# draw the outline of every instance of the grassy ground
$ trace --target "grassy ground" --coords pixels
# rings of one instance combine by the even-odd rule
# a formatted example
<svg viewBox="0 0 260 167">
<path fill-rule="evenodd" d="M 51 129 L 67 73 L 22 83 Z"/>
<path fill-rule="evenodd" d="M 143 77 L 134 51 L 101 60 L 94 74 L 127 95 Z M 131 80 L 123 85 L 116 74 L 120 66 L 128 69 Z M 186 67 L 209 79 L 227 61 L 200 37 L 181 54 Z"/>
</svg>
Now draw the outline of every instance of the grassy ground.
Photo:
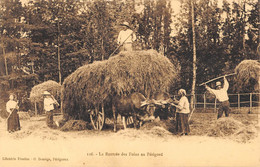
<svg viewBox="0 0 260 167">
<path fill-rule="evenodd" d="M 16 139 L 31 137 L 40 137 L 44 139 L 47 138 L 53 140 L 58 140 L 59 138 L 82 137 L 94 136 L 98 137 L 101 136 L 120 135 L 133 138 L 134 135 L 138 138 L 147 137 L 154 137 L 163 138 L 166 140 L 169 138 L 176 137 L 175 130 L 175 119 L 171 118 L 167 120 L 163 120 L 151 122 L 146 123 L 137 130 L 130 128 L 126 131 L 123 130 L 122 124 L 119 120 L 118 124 L 118 128 L 119 132 L 115 133 L 113 131 L 113 123 L 111 120 L 107 120 L 104 128 L 102 131 L 98 131 L 92 130 L 91 123 L 86 123 L 86 130 L 77 131 L 72 131 L 64 132 L 57 129 L 51 129 L 45 125 L 45 116 L 33 117 L 28 118 L 23 116 L 24 119 L 21 119 L 21 130 L 12 134 L 7 133 L 5 127 L 6 127 L 4 119 L 1 119 L 0 137 L 5 135 L 10 137 Z M 205 136 L 223 138 L 227 137 L 232 140 L 240 142 L 247 142 L 253 139 L 257 136 L 257 132 L 258 114 L 231 114 L 229 118 L 222 118 L 218 120 L 216 119 L 217 115 L 214 113 L 194 113 L 190 122 L 191 136 Z M 62 116 L 55 116 L 55 120 L 60 120 Z M 244 138 L 240 140 L 237 138 Z M 236 135 L 239 134 L 240 136 Z"/>
<path fill-rule="evenodd" d="M 186 136 L 179 136 L 174 134 L 175 123 L 175 119 L 164 120 L 147 123 L 137 130 L 132 128 L 124 130 L 122 124 L 119 124 L 119 129 L 117 133 L 113 133 L 113 125 L 111 120 L 107 121 L 106 127 L 101 131 L 97 131 L 89 129 L 78 131 L 61 131 L 58 129 L 50 129 L 46 125 L 44 116 L 34 117 L 29 118 L 25 116 L 21 117 L 21 130 L 13 133 L 6 132 L 6 123 L 5 119 L 0 118 L 0 156 L 5 157 L 25 157 L 31 159 L 28 161 L 5 161 L 0 159 L 1 166 L 20 166 L 21 164 L 29 166 L 121 166 L 126 163 L 130 166 L 213 166 L 259 166 L 260 151 L 258 132 L 259 134 L 258 115 L 256 114 L 233 114 L 228 118 L 216 119 L 217 115 L 214 113 L 195 113 L 192 116 L 190 125 L 191 131 L 190 135 Z M 33 157 L 48 159 L 48 162 L 42 161 L 32 161 Z M 53 157 L 69 160 L 61 162 L 53 160 Z M 105 155 L 109 153 L 120 153 L 118 157 Z M 162 156 L 147 156 L 147 153 L 155 153 Z M 55 120 L 61 119 L 61 116 L 55 116 Z M 120 156 L 123 152 L 128 156 Z M 144 153 L 145 157 L 140 157 L 141 153 Z M 91 128 L 91 124 L 88 124 L 88 128 Z M 129 156 L 135 154 L 139 156 Z"/>
</svg>

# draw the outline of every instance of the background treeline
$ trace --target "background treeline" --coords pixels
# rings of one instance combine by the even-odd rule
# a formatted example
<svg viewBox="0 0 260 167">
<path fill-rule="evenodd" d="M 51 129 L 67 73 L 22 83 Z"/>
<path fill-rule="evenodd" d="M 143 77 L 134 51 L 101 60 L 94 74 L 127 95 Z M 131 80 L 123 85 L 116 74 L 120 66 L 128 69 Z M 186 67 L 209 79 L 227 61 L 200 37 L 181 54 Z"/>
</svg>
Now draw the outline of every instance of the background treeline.
<svg viewBox="0 0 260 167">
<path fill-rule="evenodd" d="M 136 49 L 154 49 L 165 55 L 171 60 L 178 59 L 182 69 L 180 86 L 190 91 L 192 82 L 192 62 L 193 58 L 192 41 L 191 8 L 191 0 L 181 0 L 180 13 L 173 12 L 171 0 L 54 0 L 36 0 L 23 4 L 18 0 L 0 0 L 0 15 L 0 83 L 2 91 L 29 91 L 33 85 L 49 80 L 53 80 L 62 83 L 66 77 L 82 65 L 98 60 L 106 60 L 117 47 L 117 36 L 121 28 L 120 24 L 125 21 L 129 22 L 131 26 L 136 32 L 138 39 L 135 44 Z M 259 4 L 257 0 L 246 0 L 240 3 L 233 2 L 231 4 L 224 0 L 221 8 L 218 4 L 218 0 L 195 0 L 195 24 L 197 55 L 197 84 L 220 75 L 233 72 L 236 65 L 244 59 L 258 59 L 257 51 L 258 41 Z M 200 93 L 204 89 L 197 88 L 196 93 Z M 237 92 L 232 86 L 230 92 Z"/>
</svg>

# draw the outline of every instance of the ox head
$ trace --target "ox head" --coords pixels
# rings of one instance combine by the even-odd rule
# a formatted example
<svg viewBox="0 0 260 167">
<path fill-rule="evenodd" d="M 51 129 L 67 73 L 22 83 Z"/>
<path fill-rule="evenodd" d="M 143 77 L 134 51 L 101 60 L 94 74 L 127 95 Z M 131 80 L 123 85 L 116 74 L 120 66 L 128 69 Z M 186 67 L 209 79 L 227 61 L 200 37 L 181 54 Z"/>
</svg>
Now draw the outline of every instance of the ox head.
<svg viewBox="0 0 260 167">
<path fill-rule="evenodd" d="M 146 100 L 141 102 L 141 106 L 140 106 L 145 112 L 146 110 L 146 116 L 145 114 L 144 120 L 148 121 L 149 120 L 153 120 L 155 119 L 154 114 L 156 106 L 155 105 L 155 101 L 152 99 L 146 99 Z"/>
<path fill-rule="evenodd" d="M 173 100 L 170 98 L 167 99 L 159 100 L 154 99 L 150 100 L 149 106 L 150 108 L 150 113 L 151 111 L 154 118 L 159 116 L 162 119 L 167 119 L 169 115 L 173 114 L 172 113 L 172 109 L 171 107 L 173 103 Z"/>
</svg>

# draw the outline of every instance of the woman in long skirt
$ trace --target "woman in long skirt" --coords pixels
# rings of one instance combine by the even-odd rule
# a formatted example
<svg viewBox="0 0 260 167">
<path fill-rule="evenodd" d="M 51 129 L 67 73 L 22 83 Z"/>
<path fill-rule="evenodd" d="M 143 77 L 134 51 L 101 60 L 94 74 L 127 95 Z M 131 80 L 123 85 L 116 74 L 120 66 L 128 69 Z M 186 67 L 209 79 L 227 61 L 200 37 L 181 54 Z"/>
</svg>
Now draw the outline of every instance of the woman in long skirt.
<svg viewBox="0 0 260 167">
<path fill-rule="evenodd" d="M 178 106 L 177 104 L 176 109 L 177 107 L 176 116 L 176 132 L 181 135 L 188 135 L 190 133 L 190 129 L 188 121 L 188 117 L 189 117 L 190 110 L 189 106 L 190 106 L 188 99 L 186 96 L 186 91 L 184 89 L 180 89 L 178 92 L 178 95 L 182 96 L 181 97 L 179 101 L 177 101 Z"/>
<path fill-rule="evenodd" d="M 9 114 L 8 118 L 7 119 L 7 128 L 8 132 L 12 132 L 20 130 L 20 125 L 19 116 L 17 112 L 18 112 L 18 103 L 14 100 L 14 96 L 12 93 L 9 97 L 9 101 L 6 104 L 6 109 Z"/>
</svg>

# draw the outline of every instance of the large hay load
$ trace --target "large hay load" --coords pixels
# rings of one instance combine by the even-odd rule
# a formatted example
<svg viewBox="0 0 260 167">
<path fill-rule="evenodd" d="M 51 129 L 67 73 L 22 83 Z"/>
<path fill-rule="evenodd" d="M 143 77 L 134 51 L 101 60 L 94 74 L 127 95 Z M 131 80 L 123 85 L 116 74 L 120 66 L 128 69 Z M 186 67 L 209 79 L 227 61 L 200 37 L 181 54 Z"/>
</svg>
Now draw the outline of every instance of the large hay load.
<svg viewBox="0 0 260 167">
<path fill-rule="evenodd" d="M 256 92 L 260 90 L 259 88 L 260 80 L 260 72 L 259 74 L 260 68 L 260 63 L 256 60 L 244 60 L 236 66 L 235 71 L 237 73 L 236 84 L 238 91 L 248 91 L 253 92 L 251 91 L 256 91 Z"/>
<path fill-rule="evenodd" d="M 33 87 L 30 93 L 30 100 L 35 106 L 36 113 L 37 111 L 37 104 L 40 111 L 42 110 L 43 99 L 43 95 L 42 95 L 44 91 L 48 91 L 49 92 L 54 96 L 56 100 L 58 100 L 60 99 L 61 91 L 61 85 L 55 81 L 49 80 L 45 82 L 44 82 Z"/>
<path fill-rule="evenodd" d="M 171 86 L 174 87 L 179 78 L 180 67 L 172 64 L 169 59 L 153 50 L 146 51 L 121 52 L 117 55 L 110 58 L 108 60 L 95 62 L 92 64 L 86 65 L 79 68 L 73 73 L 66 78 L 62 86 L 62 107 L 65 120 L 66 119 L 80 119 L 87 120 L 87 117 L 84 117 L 88 110 L 96 108 L 102 108 L 99 106 L 105 106 L 106 112 L 109 108 L 112 100 L 114 96 L 123 96 L 135 92 L 139 92 L 147 97 L 151 97 L 154 92 L 168 92 Z M 174 64 L 179 64 L 175 62 Z"/>
</svg>

